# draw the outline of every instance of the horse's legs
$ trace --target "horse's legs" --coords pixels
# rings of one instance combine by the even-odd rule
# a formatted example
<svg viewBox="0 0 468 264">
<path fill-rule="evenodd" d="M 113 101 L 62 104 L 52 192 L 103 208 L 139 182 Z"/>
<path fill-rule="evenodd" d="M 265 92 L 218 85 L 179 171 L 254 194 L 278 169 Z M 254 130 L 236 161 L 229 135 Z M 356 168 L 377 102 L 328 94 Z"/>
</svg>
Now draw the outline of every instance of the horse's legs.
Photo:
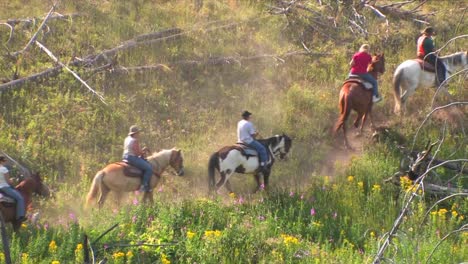
<svg viewBox="0 0 468 264">
<path fill-rule="evenodd" d="M 233 193 L 233 191 L 231 187 L 230 181 L 228 180 L 226 180 L 225 185 L 226 190 L 227 189 L 229 193 Z"/>
<path fill-rule="evenodd" d="M 363 117 L 364 113 L 360 112 L 357 112 L 357 115 L 355 120 L 353 124 L 355 128 L 358 128 L 360 124 L 360 122 Z"/>
<path fill-rule="evenodd" d="M 108 194 L 110 190 L 109 188 L 102 184 L 101 185 L 101 191 L 98 201 L 99 208 L 103 208 L 102 207 Z"/>
<path fill-rule="evenodd" d="M 216 191 L 218 191 L 221 187 L 227 183 L 230 176 L 235 171 L 227 168 L 226 171 L 221 171 L 220 174 L 220 179 L 216 185 Z M 229 190 L 230 186 L 229 187 L 225 187 Z M 230 185 L 229 182 L 228 185 Z"/>
<path fill-rule="evenodd" d="M 254 175 L 255 181 L 256 179 L 257 186 L 254 188 L 253 193 L 255 193 L 259 191 L 261 187 L 260 174 L 261 173 L 255 173 Z"/>
</svg>

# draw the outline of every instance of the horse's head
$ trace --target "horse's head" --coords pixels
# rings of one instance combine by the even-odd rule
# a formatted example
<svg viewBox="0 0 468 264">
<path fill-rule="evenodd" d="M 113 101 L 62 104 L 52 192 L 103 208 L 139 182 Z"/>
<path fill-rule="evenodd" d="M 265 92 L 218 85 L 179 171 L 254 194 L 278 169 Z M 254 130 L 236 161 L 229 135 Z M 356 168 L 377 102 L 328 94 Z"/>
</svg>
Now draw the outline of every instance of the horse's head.
<svg viewBox="0 0 468 264">
<path fill-rule="evenodd" d="M 38 194 L 45 197 L 49 197 L 51 193 L 49 188 L 48 187 L 42 180 L 39 173 L 33 173 L 32 175 L 32 179 L 34 180 L 36 184 L 36 188 L 34 189 L 34 193 Z"/>
<path fill-rule="evenodd" d="M 30 177 L 25 177 L 23 181 L 18 184 L 17 188 L 23 190 L 27 192 L 35 193 L 42 196 L 47 197 L 51 196 L 50 195 L 50 191 L 48 187 L 44 184 L 39 174 L 40 173 L 32 173 Z"/>
<path fill-rule="evenodd" d="M 384 53 L 380 53 L 382 54 L 374 54 L 372 57 L 372 61 L 370 65 L 369 64 L 368 72 L 375 72 L 381 74 L 383 74 L 385 71 L 385 60 Z"/>
<path fill-rule="evenodd" d="M 181 176 L 185 175 L 184 174 L 183 156 L 181 150 L 179 149 L 175 149 L 175 148 L 171 150 L 171 154 L 169 162 L 170 166 L 176 171 L 176 175 Z"/>
<path fill-rule="evenodd" d="M 276 135 L 276 136 L 272 138 L 274 139 L 271 145 L 271 147 L 273 154 L 281 159 L 285 159 L 292 145 L 292 140 L 287 135 L 283 133 L 282 135 Z"/>
</svg>

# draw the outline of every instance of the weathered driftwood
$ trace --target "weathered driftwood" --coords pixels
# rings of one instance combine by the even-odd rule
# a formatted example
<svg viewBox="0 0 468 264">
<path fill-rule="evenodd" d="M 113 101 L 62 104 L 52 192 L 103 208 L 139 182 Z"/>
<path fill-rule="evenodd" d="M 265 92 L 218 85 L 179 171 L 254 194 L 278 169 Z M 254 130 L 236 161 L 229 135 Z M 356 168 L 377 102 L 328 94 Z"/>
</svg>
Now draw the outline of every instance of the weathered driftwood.
<svg viewBox="0 0 468 264">
<path fill-rule="evenodd" d="M 51 9 L 50 10 L 43 21 L 42 22 L 38 29 L 26 45 L 22 50 L 15 52 L 12 53 L 11 56 L 16 57 L 20 54 L 23 53 L 28 50 L 31 45 L 35 42 L 38 36 L 38 35 L 42 30 L 46 24 L 52 13 L 55 9 L 57 2 L 51 7 Z"/>
<path fill-rule="evenodd" d="M 105 63 L 106 68 L 109 62 L 114 63 L 115 57 L 118 51 L 139 45 L 142 43 L 151 43 L 151 41 L 162 39 L 167 39 L 172 36 L 180 34 L 181 30 L 177 28 L 165 30 L 163 31 L 140 35 L 132 39 L 122 43 L 114 48 L 106 50 L 98 54 L 87 56 L 85 59 L 75 58 L 66 66 L 71 67 L 93 67 L 98 68 L 104 66 L 99 64 Z M 0 84 L 0 91 L 5 90 L 18 88 L 30 82 L 39 83 L 45 80 L 59 75 L 62 71 L 63 65 L 59 65 L 46 69 L 41 72 L 28 76 Z"/>
<path fill-rule="evenodd" d="M 22 18 L 6 19 L 8 20 L 2 22 L 10 25 L 14 27 L 19 24 L 23 24 L 25 27 L 36 24 L 38 21 L 45 20 L 45 16 L 44 18 L 39 18 L 36 17 L 32 18 Z M 78 13 L 66 14 L 64 15 L 54 12 L 49 16 L 48 21 L 55 20 L 66 20 L 73 19 L 73 18 L 81 16 L 82 15 Z"/>
<path fill-rule="evenodd" d="M 424 184 L 424 191 L 431 194 L 439 195 L 443 195 L 459 193 L 468 193 L 468 189 L 464 189 L 451 187 L 447 187 L 429 183 L 425 183 L 427 184 Z"/>
</svg>

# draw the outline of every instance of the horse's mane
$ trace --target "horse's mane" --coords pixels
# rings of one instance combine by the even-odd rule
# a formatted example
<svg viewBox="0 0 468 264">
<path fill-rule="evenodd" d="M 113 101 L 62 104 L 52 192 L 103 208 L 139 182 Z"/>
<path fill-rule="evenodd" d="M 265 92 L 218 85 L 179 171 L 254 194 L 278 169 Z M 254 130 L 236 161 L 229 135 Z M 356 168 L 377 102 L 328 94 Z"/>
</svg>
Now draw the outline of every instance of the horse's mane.
<svg viewBox="0 0 468 264">
<path fill-rule="evenodd" d="M 461 64 L 462 58 L 467 56 L 467 51 L 460 51 L 462 52 L 458 52 L 444 56 L 438 57 L 441 59 L 445 60 L 449 60 L 453 61 L 454 64 L 460 64 L 457 62 L 460 62 Z"/>
</svg>

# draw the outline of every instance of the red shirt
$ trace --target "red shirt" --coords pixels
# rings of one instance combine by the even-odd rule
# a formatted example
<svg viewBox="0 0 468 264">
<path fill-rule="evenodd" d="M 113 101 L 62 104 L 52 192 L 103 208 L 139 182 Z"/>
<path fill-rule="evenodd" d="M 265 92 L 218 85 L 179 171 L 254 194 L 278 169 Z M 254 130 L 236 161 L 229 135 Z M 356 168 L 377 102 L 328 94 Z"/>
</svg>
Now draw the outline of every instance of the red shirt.
<svg viewBox="0 0 468 264">
<path fill-rule="evenodd" d="M 354 74 L 363 74 L 367 73 L 367 69 L 369 64 L 372 62 L 372 58 L 371 55 L 366 52 L 359 52 L 353 55 L 353 57 L 354 64 L 351 68 L 351 73 Z"/>
</svg>

